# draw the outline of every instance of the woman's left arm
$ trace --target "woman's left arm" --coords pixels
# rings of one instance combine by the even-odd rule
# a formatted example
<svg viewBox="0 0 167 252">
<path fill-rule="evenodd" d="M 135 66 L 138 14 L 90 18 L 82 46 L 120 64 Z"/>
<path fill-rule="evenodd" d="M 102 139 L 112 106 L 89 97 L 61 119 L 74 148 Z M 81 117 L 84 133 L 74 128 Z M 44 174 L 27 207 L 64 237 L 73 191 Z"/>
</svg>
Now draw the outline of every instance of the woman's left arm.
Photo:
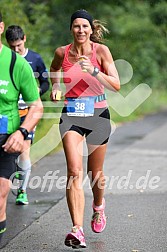
<svg viewBox="0 0 167 252">
<path fill-rule="evenodd" d="M 120 82 L 117 70 L 114 63 L 112 56 L 108 47 L 104 45 L 99 44 L 97 47 L 96 52 L 96 57 L 98 62 L 101 66 L 103 70 L 103 72 L 99 71 L 99 73 L 95 75 L 95 79 L 96 77 L 98 81 L 108 89 L 116 92 L 117 91 L 120 89 Z M 94 71 L 94 67 L 92 64 L 92 63 L 89 58 L 83 55 L 81 59 L 85 59 L 80 63 L 82 68 L 83 69 L 84 69 L 92 75 Z"/>
<path fill-rule="evenodd" d="M 104 70 L 104 72 L 102 72 L 100 71 L 96 76 L 96 77 L 102 85 L 103 85 L 108 89 L 114 91 L 118 91 L 120 88 L 120 82 L 118 73 L 114 63 L 114 61 L 110 51 L 108 47 L 104 45 L 99 45 L 97 49 L 97 59 L 100 64 Z"/>
</svg>

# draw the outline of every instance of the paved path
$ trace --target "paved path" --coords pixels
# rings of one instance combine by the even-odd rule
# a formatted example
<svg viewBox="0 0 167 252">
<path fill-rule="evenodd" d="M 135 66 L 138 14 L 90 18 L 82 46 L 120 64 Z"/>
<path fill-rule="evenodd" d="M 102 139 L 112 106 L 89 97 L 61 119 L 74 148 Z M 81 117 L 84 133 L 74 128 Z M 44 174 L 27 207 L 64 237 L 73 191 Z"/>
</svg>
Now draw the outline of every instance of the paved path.
<svg viewBox="0 0 167 252">
<path fill-rule="evenodd" d="M 96 234 L 92 232 L 90 227 L 92 196 L 88 181 L 85 180 L 84 188 L 86 199 L 86 203 L 84 229 L 86 237 L 87 247 L 84 251 L 95 252 L 167 252 L 167 182 L 167 111 L 164 111 L 160 113 L 151 115 L 135 122 L 126 123 L 117 128 L 110 140 L 107 155 L 105 161 L 105 173 L 107 181 L 106 194 L 105 193 L 106 202 L 107 226 L 104 232 L 100 234 Z M 62 182 L 62 188 L 58 189 L 58 183 L 53 185 L 51 192 L 46 192 L 49 188 L 49 184 L 46 185 L 45 190 L 41 193 L 41 187 L 34 190 L 29 190 L 30 206 L 17 207 L 14 203 L 15 199 L 10 193 L 8 205 L 8 230 L 5 235 L 3 240 L 2 251 L 35 252 L 42 251 L 55 252 L 72 251 L 72 249 L 64 246 L 64 238 L 66 234 L 71 228 L 71 224 L 65 198 L 65 189 Z M 65 175 L 65 166 L 64 155 L 62 151 L 58 153 L 44 158 L 35 165 L 31 177 L 38 176 L 43 177 L 47 171 L 58 171 L 58 177 Z"/>
</svg>

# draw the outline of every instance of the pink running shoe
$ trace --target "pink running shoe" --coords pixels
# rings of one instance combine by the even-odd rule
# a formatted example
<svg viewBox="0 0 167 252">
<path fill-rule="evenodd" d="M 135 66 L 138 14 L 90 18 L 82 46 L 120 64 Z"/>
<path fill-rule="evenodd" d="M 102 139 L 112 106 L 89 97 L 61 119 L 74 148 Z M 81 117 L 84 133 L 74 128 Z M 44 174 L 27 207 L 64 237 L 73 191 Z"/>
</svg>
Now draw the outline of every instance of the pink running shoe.
<svg viewBox="0 0 167 252">
<path fill-rule="evenodd" d="M 73 230 L 69 233 L 67 235 L 65 239 L 65 245 L 74 248 L 72 249 L 86 248 L 86 245 L 83 231 L 82 230 L 82 229 L 75 226 L 71 229 Z"/>
<path fill-rule="evenodd" d="M 91 227 L 93 232 L 98 233 L 102 232 L 105 228 L 106 224 L 106 217 L 104 212 L 105 206 L 105 200 L 103 197 L 103 201 L 102 203 L 103 207 L 101 208 L 100 209 L 95 207 L 94 203 L 93 201 L 93 205 L 92 205 L 94 213 L 93 212 L 91 223 Z"/>
</svg>

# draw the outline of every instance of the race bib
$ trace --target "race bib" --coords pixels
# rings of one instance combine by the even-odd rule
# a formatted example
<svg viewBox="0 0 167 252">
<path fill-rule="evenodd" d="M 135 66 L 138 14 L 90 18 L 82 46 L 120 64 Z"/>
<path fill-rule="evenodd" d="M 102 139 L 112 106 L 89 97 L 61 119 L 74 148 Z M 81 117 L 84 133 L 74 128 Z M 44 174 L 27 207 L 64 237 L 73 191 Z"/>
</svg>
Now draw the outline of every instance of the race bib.
<svg viewBox="0 0 167 252">
<path fill-rule="evenodd" d="M 70 116 L 77 116 L 84 117 L 93 116 L 94 114 L 94 97 L 83 97 L 81 98 L 67 98 L 68 103 L 67 104 L 67 115 Z"/>
<path fill-rule="evenodd" d="M 8 124 L 8 117 L 6 116 L 0 115 L 0 134 L 7 134 Z"/>
</svg>

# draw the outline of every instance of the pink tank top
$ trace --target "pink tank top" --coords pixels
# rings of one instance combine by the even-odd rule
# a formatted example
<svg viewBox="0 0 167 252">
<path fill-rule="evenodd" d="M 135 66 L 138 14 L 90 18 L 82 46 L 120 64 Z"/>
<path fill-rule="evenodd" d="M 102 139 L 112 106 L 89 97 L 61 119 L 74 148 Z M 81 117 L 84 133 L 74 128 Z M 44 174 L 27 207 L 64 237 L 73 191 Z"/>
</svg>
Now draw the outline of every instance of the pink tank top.
<svg viewBox="0 0 167 252">
<path fill-rule="evenodd" d="M 92 76 L 88 73 L 83 72 L 79 64 L 79 62 L 73 63 L 71 63 L 68 59 L 68 54 L 72 44 L 66 45 L 64 59 L 62 64 L 63 74 L 63 81 L 66 87 L 66 93 L 65 97 L 73 97 L 73 98 L 89 96 L 97 96 L 103 94 L 104 94 L 104 87 L 96 78 Z M 97 67 L 103 72 L 102 68 L 99 64 L 96 58 L 96 43 L 93 43 L 93 54 L 90 60 L 91 60 L 92 64 Z M 104 99 L 103 101 L 95 103 L 95 108 L 102 108 L 107 107 L 107 103 Z"/>
</svg>

